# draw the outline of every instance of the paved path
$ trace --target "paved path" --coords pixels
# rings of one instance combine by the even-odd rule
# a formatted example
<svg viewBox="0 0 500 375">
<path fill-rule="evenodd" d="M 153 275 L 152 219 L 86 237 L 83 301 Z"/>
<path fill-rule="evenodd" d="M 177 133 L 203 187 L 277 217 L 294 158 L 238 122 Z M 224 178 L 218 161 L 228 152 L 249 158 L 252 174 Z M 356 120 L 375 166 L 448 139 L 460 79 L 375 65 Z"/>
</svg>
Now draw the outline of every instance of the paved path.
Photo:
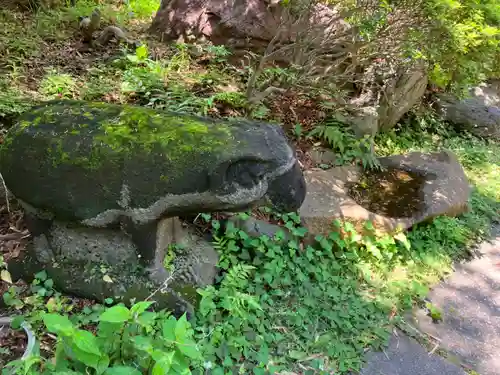
<svg viewBox="0 0 500 375">
<path fill-rule="evenodd" d="M 392 337 L 389 347 L 382 353 L 374 353 L 369 356 L 368 361 L 360 375 L 466 375 L 466 373 L 458 366 L 448 362 L 440 356 L 436 354 L 429 355 L 427 350 L 421 346 L 418 342 L 410 338 L 400 331 Z"/>
<path fill-rule="evenodd" d="M 409 322 L 423 332 L 439 339 L 439 348 L 445 350 L 467 367 L 482 375 L 500 375 L 500 225 L 493 229 L 493 240 L 483 243 L 477 250 L 477 257 L 472 261 L 458 265 L 452 275 L 432 290 L 428 298 L 432 304 L 442 310 L 442 322 L 435 324 L 424 310 L 414 310 Z M 465 371 L 436 354 L 428 355 L 428 350 L 402 334 L 392 338 L 391 344 L 386 353 L 374 353 L 368 359 L 368 363 L 360 374 L 367 375 L 464 375 Z"/>
</svg>

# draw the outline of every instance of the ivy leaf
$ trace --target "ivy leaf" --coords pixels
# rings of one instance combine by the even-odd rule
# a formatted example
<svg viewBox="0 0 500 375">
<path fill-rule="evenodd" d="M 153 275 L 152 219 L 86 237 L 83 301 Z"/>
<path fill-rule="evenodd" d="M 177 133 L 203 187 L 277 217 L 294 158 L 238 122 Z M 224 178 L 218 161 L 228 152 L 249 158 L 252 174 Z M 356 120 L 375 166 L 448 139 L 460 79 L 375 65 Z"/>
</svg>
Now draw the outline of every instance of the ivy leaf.
<svg viewBox="0 0 500 375">
<path fill-rule="evenodd" d="M 127 321 L 130 317 L 130 310 L 124 306 L 120 305 L 119 305 L 111 307 L 105 310 L 100 317 L 100 321 L 115 323 L 119 323 Z"/>
<path fill-rule="evenodd" d="M 44 323 L 49 331 L 53 333 L 60 334 L 67 336 L 71 336 L 74 330 L 73 325 L 68 317 L 57 314 L 44 314 L 43 319 Z"/>
<path fill-rule="evenodd" d="M 114 366 L 116 367 L 108 368 L 104 373 L 104 375 L 143 375 L 140 371 L 135 368 L 128 366 Z"/>
<path fill-rule="evenodd" d="M 78 329 L 73 336 L 73 341 L 76 346 L 81 350 L 85 352 L 94 354 L 100 356 L 101 354 L 99 350 L 98 342 L 94 336 L 90 332 L 83 330 Z"/>
</svg>

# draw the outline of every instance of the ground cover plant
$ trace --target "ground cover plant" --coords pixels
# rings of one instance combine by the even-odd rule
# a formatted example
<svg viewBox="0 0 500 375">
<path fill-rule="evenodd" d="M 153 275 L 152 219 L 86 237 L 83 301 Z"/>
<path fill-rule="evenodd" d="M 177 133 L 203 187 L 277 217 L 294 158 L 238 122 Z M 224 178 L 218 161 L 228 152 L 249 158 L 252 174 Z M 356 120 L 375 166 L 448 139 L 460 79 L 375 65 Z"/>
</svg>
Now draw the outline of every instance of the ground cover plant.
<svg viewBox="0 0 500 375">
<path fill-rule="evenodd" d="M 247 82 L 254 76 L 258 87 L 264 87 L 270 82 L 296 82 L 293 69 L 266 66 L 256 77 L 254 64 L 233 64 L 228 48 L 208 44 L 164 43 L 146 39 L 145 34 L 159 1 L 97 2 L 81 0 L 74 6 L 44 7 L 28 12 L 12 7 L 0 9 L 0 113 L 1 133 L 6 130 L 15 116 L 36 102 L 58 98 L 130 103 L 168 110 L 217 117 L 247 117 L 283 123 L 305 167 L 309 162 L 306 152 L 319 143 L 336 151 L 338 165 L 358 163 L 367 168 L 377 168 L 376 156 L 448 148 L 458 156 L 473 186 L 470 211 L 456 218 L 441 217 L 394 236 L 360 235 L 350 223 L 335 222 L 333 233 L 310 240 L 296 213 L 281 215 L 267 211 L 265 216 L 283 225 L 283 232 L 274 238 L 254 238 L 215 216 L 201 215 L 202 224 L 212 232 L 213 242 L 220 256 L 220 277 L 214 285 L 199 291 L 202 302 L 190 323 L 185 316 L 176 319 L 167 311 L 157 311 L 151 301 L 136 301 L 130 309 L 110 299 L 104 305 L 64 295 L 53 289 L 53 282 L 43 273 L 37 274 L 32 284 L 12 283 L 4 260 L 20 255 L 26 235 L 22 217 L 14 201 L 2 207 L 1 226 L 3 235 L 1 267 L 3 304 L 0 315 L 14 317 L 8 335 L 0 335 L 0 362 L 3 374 L 274 374 L 343 374 L 361 369 L 366 350 L 383 348 L 394 327 L 405 327 L 404 310 L 423 303 L 430 287 L 451 271 L 453 262 L 473 255 L 473 245 L 488 236 L 492 223 L 499 221 L 500 195 L 500 146 L 495 142 L 459 132 L 427 110 L 414 110 L 392 130 L 360 140 L 343 124 L 337 121 L 326 100 L 301 86 L 285 95 L 270 96 L 257 103 L 249 101 Z M 432 67 L 436 83 L 458 89 L 486 72 L 476 69 L 476 57 L 485 54 L 488 62 L 494 49 L 487 49 L 482 36 L 491 31 L 484 22 L 499 22 L 490 1 L 481 3 L 488 17 L 470 13 L 465 3 L 455 7 L 456 19 L 449 13 L 442 23 L 456 43 L 464 29 L 476 29 L 477 45 L 469 38 L 445 51 L 427 51 L 438 62 L 459 53 L 465 69 L 457 73 L 442 63 Z M 117 43 L 83 52 L 79 48 L 78 16 L 89 15 L 97 4 L 101 10 L 103 23 L 119 25 L 142 44 L 136 48 Z M 27 345 L 25 327 L 33 336 L 33 347 Z M 281 111 L 283 101 L 290 105 L 293 111 Z M 20 359 L 28 347 L 30 356 Z M 429 307 L 436 319 L 440 313 Z M 242 218 L 255 213 L 242 213 Z"/>
</svg>

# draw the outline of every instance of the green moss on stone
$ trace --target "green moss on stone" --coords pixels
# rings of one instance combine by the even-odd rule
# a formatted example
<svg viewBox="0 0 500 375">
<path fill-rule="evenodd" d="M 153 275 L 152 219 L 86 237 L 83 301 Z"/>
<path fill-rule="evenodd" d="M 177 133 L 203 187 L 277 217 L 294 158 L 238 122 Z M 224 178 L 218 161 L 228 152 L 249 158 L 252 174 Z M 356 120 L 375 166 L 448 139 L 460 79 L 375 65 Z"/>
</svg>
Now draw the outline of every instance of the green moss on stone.
<svg viewBox="0 0 500 375">
<path fill-rule="evenodd" d="M 163 112 L 141 107 L 112 105 L 105 103 L 91 103 L 69 102 L 37 108 L 26 115 L 18 124 L 17 130 L 10 138 L 22 133 L 29 127 L 35 128 L 35 132 L 46 133 L 47 127 L 52 125 L 53 137 L 47 151 L 53 165 L 64 163 L 78 165 L 90 170 L 98 169 L 105 160 L 108 164 L 114 160 L 123 160 L 129 154 L 141 154 L 153 152 L 160 155 L 170 162 L 184 164 L 189 154 L 195 152 L 199 155 L 207 153 L 224 152 L 232 147 L 234 140 L 231 130 L 231 124 L 225 122 L 217 123 L 208 123 L 195 117 Z M 80 142 L 91 148 L 86 152 L 78 149 Z M 9 143 L 9 136 L 5 141 Z"/>
</svg>

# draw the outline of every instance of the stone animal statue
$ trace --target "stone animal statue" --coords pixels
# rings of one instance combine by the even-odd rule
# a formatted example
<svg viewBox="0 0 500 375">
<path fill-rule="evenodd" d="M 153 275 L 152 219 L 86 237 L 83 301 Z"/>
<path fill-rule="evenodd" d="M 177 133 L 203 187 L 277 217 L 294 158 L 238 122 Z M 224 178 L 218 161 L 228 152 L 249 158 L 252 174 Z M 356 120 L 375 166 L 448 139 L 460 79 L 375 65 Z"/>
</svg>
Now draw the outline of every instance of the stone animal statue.
<svg viewBox="0 0 500 375">
<path fill-rule="evenodd" d="M 242 120 L 229 121 L 161 111 L 142 107 L 74 101 L 51 101 L 34 107 L 19 117 L 16 123 L 8 132 L 0 149 L 0 169 L 7 187 L 25 208 L 30 228 L 34 236 L 46 232 L 53 220 L 77 223 L 88 227 L 121 228 L 130 235 L 145 263 L 153 262 L 154 232 L 158 221 L 163 218 L 202 212 L 243 210 L 262 203 L 269 203 L 280 211 L 296 211 L 305 199 L 305 181 L 294 152 L 280 127 L 272 124 Z"/>
</svg>

